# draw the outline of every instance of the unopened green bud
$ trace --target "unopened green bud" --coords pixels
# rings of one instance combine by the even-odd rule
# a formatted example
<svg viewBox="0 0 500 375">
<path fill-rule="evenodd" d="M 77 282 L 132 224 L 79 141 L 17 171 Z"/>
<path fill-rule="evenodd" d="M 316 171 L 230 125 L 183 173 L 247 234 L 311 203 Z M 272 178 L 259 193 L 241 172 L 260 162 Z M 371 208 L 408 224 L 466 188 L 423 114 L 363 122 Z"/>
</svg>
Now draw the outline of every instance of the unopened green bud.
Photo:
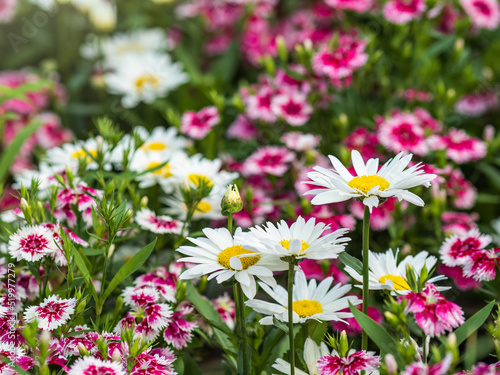
<svg viewBox="0 0 500 375">
<path fill-rule="evenodd" d="M 116 348 L 115 348 L 112 353 L 112 360 L 115 362 L 121 362 L 121 355 L 120 351 Z"/>
<path fill-rule="evenodd" d="M 282 61 L 283 62 L 287 62 L 288 58 L 288 52 L 286 47 L 286 43 L 284 38 L 282 35 L 278 35 L 276 39 L 276 42 L 278 53 L 279 56 Z"/>
<path fill-rule="evenodd" d="M 227 216 L 231 214 L 236 213 L 241 211 L 243 207 L 243 202 L 239 193 L 238 186 L 234 184 L 228 186 L 227 190 L 221 202 L 222 215 Z"/>
<path fill-rule="evenodd" d="M 78 344 L 78 349 L 81 356 L 89 356 L 89 353 L 85 346 L 80 342 Z"/>
<path fill-rule="evenodd" d="M 341 357 L 345 357 L 348 353 L 349 349 L 349 345 L 346 332 L 347 331 L 343 330 L 340 335 L 339 342 L 339 348 L 340 352 L 339 353 Z"/>
<path fill-rule="evenodd" d="M 394 356 L 393 355 L 389 353 L 390 354 L 386 354 L 384 358 L 387 371 L 389 375 L 393 375 L 397 374 L 398 368 L 398 366 Z"/>
</svg>

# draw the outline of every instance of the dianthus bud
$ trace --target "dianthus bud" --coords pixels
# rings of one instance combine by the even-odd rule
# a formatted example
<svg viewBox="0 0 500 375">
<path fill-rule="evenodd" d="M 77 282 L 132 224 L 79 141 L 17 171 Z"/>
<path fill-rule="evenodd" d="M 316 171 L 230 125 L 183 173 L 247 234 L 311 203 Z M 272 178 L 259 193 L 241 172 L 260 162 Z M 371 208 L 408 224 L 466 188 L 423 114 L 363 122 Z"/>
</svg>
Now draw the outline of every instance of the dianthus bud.
<svg viewBox="0 0 500 375">
<path fill-rule="evenodd" d="M 115 348 L 112 353 L 112 360 L 115 362 L 121 362 L 121 355 L 120 351 L 116 348 Z"/>
<path fill-rule="evenodd" d="M 227 216 L 234 213 L 242 211 L 243 206 L 243 202 L 239 193 L 238 187 L 234 184 L 228 186 L 227 190 L 221 202 L 222 215 Z"/>
<path fill-rule="evenodd" d="M 339 353 L 341 357 L 343 357 L 347 356 L 349 349 L 349 345 L 346 332 L 347 331 L 343 330 L 340 335 L 339 342 L 339 347 L 340 353 Z"/>
<path fill-rule="evenodd" d="M 390 354 L 386 354 L 384 358 L 387 371 L 389 375 L 397 374 L 398 368 L 397 363 L 394 356 L 393 355 L 389 353 Z"/>
<path fill-rule="evenodd" d="M 79 341 L 78 346 L 79 352 L 81 356 L 89 356 L 89 353 L 86 347 L 80 342 Z"/>
</svg>

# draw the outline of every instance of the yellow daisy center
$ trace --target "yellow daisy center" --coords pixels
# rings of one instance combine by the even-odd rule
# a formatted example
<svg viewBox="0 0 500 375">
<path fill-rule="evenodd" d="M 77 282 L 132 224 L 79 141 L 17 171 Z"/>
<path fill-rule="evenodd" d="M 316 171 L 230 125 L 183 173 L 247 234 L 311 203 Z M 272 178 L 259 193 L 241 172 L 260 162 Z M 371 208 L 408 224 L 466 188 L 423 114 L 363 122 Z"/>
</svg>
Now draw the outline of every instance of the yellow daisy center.
<svg viewBox="0 0 500 375">
<path fill-rule="evenodd" d="M 190 174 L 188 177 L 188 181 L 193 184 L 197 187 L 199 187 L 203 184 L 208 187 L 214 186 L 212 182 L 207 176 L 199 174 Z"/>
<path fill-rule="evenodd" d="M 389 182 L 384 178 L 377 175 L 373 175 L 369 176 L 365 175 L 363 176 L 359 176 L 354 178 L 347 183 L 349 187 L 357 189 L 361 191 L 366 195 L 370 189 L 378 185 L 380 191 L 386 190 L 389 186 Z"/>
<path fill-rule="evenodd" d="M 241 245 L 234 245 L 225 249 L 219 254 L 218 259 L 218 263 L 226 268 L 233 270 L 230 266 L 230 259 L 235 256 L 246 254 L 251 254 L 255 252 L 244 249 Z M 260 257 L 259 255 L 255 255 L 257 256 L 241 257 L 239 258 L 242 264 L 243 270 L 245 270 L 251 266 L 254 265 L 259 261 Z"/>
<path fill-rule="evenodd" d="M 87 159 L 88 162 L 92 161 L 92 159 L 88 154 L 92 155 L 92 157 L 97 158 L 97 154 L 98 154 L 97 150 L 88 150 L 87 149 L 88 153 L 83 149 L 81 149 L 72 153 L 72 157 L 76 159 Z"/>
<path fill-rule="evenodd" d="M 145 74 L 136 79 L 135 84 L 136 88 L 139 90 L 143 90 L 147 84 L 148 85 L 151 86 L 156 87 L 159 85 L 159 81 L 157 77 L 151 74 Z"/>
<path fill-rule="evenodd" d="M 172 176 L 173 175 L 170 171 L 170 167 L 167 162 L 162 168 L 157 169 L 150 173 L 167 178 Z M 155 168 L 159 166 L 164 163 L 154 162 L 150 162 L 152 163 L 149 163 L 146 169 L 151 169 Z"/>
<path fill-rule="evenodd" d="M 293 311 L 297 313 L 300 318 L 304 318 L 309 317 L 313 315 L 318 314 L 323 312 L 322 305 L 318 301 L 314 300 L 299 300 L 293 302 L 292 307 Z"/>
<path fill-rule="evenodd" d="M 168 147 L 163 143 L 161 142 L 149 142 L 142 147 L 145 149 L 147 149 L 151 151 L 162 151 Z"/>
<path fill-rule="evenodd" d="M 385 284 L 387 279 L 388 280 L 392 281 L 395 290 L 411 290 L 411 288 L 404 278 L 400 276 L 388 274 L 389 275 L 382 276 L 379 280 L 380 284 Z"/>
<path fill-rule="evenodd" d="M 196 211 L 204 213 L 206 213 L 210 211 L 212 207 L 211 204 L 205 201 L 200 201 L 196 207 Z"/>
<path fill-rule="evenodd" d="M 284 239 L 280 241 L 280 243 L 285 249 L 289 250 L 290 242 L 293 240 L 291 239 L 288 240 Z M 301 244 L 301 251 L 299 252 L 302 252 L 310 247 L 310 245 L 306 242 L 302 240 L 300 240 Z"/>
</svg>

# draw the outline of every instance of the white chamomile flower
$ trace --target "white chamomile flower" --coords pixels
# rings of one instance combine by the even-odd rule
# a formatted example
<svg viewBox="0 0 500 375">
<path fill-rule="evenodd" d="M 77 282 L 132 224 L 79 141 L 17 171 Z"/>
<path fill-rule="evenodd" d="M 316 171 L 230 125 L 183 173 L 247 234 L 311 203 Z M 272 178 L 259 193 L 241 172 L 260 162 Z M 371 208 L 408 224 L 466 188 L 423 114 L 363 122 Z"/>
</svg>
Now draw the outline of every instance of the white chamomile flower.
<svg viewBox="0 0 500 375">
<path fill-rule="evenodd" d="M 188 145 L 187 139 L 179 135 L 177 129 L 173 127 L 166 128 L 162 127 L 157 127 L 152 130 L 151 133 L 142 127 L 137 127 L 133 130 L 145 141 L 140 148 L 143 152 L 150 153 L 174 154 L 180 151 L 184 151 Z"/>
<path fill-rule="evenodd" d="M 345 296 L 351 289 L 352 285 L 344 285 L 338 284 L 330 289 L 333 282 L 333 278 L 329 277 L 325 279 L 318 284 L 314 279 L 310 280 L 308 285 L 305 275 L 302 271 L 296 271 L 295 276 L 293 290 L 293 301 L 292 305 L 293 313 L 293 323 L 304 323 L 309 320 L 324 321 L 345 321 L 342 319 L 354 317 L 351 313 L 339 311 L 349 307 L 349 303 L 356 305 L 362 302 L 355 296 Z M 279 285 L 272 289 L 267 284 L 259 283 L 263 290 L 277 302 L 278 304 L 255 299 L 245 303 L 257 312 L 267 316 L 261 319 L 260 323 L 264 325 L 269 325 L 273 324 L 273 317 L 283 322 L 288 322 L 288 293 L 286 289 Z"/>
<path fill-rule="evenodd" d="M 172 186 L 176 186 L 176 180 L 174 177 L 174 170 L 181 168 L 188 163 L 188 157 L 184 152 L 180 151 L 174 154 L 167 154 L 146 152 L 139 148 L 135 153 L 130 163 L 130 170 L 140 173 L 136 178 L 139 183 L 139 187 L 144 188 L 160 184 L 166 190 L 169 192 L 172 190 Z M 145 171 L 156 169 L 149 172 Z"/>
<path fill-rule="evenodd" d="M 172 172 L 176 178 L 170 181 L 182 186 L 188 186 L 194 188 L 200 187 L 203 183 L 207 186 L 212 187 L 212 191 L 218 193 L 222 191 L 225 192 L 228 185 L 232 183 L 232 181 L 238 177 L 238 173 L 233 173 L 221 170 L 221 160 L 219 159 L 210 160 L 205 158 L 200 154 L 196 154 L 188 159 L 184 165 L 178 165 L 176 169 Z"/>
<path fill-rule="evenodd" d="M 67 143 L 59 147 L 55 147 L 48 150 L 47 151 L 44 161 L 50 166 L 57 170 L 63 171 L 68 167 L 75 171 L 81 162 L 86 162 L 88 170 L 98 169 L 98 162 L 101 157 L 104 169 L 109 170 L 111 169 L 111 154 L 109 145 L 99 135 L 98 137 L 89 139 L 84 142 L 80 141 L 75 143 Z"/>
<path fill-rule="evenodd" d="M 273 270 L 285 270 L 288 264 L 282 263 L 284 267 L 280 267 L 278 263 L 266 256 L 245 249 L 243 245 L 235 241 L 229 231 L 224 228 L 215 229 L 205 228 L 203 231 L 206 237 L 188 238 L 195 246 L 181 246 L 177 251 L 188 256 L 177 261 L 182 262 L 195 263 L 196 265 L 191 267 L 181 274 L 180 279 L 190 279 L 197 278 L 203 275 L 208 275 L 209 280 L 215 278 L 218 283 L 222 283 L 234 277 L 236 281 L 240 283 L 243 291 L 246 296 L 251 299 L 256 295 L 256 285 L 254 277 L 257 277 L 264 282 L 260 285 L 267 285 L 276 286 L 276 282 L 273 277 Z M 236 235 L 240 232 L 242 228 L 237 228 Z"/>
<path fill-rule="evenodd" d="M 159 28 L 153 28 L 151 29 L 141 29 L 132 31 L 125 33 L 117 33 L 109 37 L 105 37 L 100 40 L 94 35 L 90 35 L 89 40 L 82 46 L 81 51 L 82 56 L 88 59 L 94 59 L 98 58 L 102 51 L 105 66 L 112 67 L 119 65 L 121 60 L 124 56 L 142 54 L 148 52 L 166 52 L 172 44 L 169 40 L 165 31 Z"/>
<path fill-rule="evenodd" d="M 202 199 L 197 205 L 193 214 L 193 220 L 208 219 L 215 220 L 225 218 L 221 213 L 220 204 L 225 192 L 212 192 L 209 196 Z M 187 218 L 188 208 L 184 202 L 181 194 L 179 190 L 174 190 L 172 194 L 160 200 L 168 206 L 164 211 L 168 215 L 179 218 L 180 220 L 184 220 Z"/>
<path fill-rule="evenodd" d="M 296 221 L 290 226 L 283 220 L 275 226 L 272 222 L 268 222 L 266 226 L 258 226 L 250 228 L 250 232 L 242 234 L 244 243 L 248 243 L 251 249 L 260 253 L 272 255 L 276 257 L 287 257 L 292 256 L 298 259 L 330 259 L 337 258 L 338 254 L 345 250 L 346 243 L 350 238 L 340 236 L 347 233 L 348 229 L 343 228 L 329 234 L 322 236 L 328 226 L 322 223 L 315 224 L 315 218 L 311 218 L 306 223 L 305 219 L 299 216 Z"/>
<path fill-rule="evenodd" d="M 415 279 L 418 280 L 425 265 L 429 274 L 437 262 L 437 258 L 429 255 L 425 250 L 414 256 L 410 255 L 405 257 L 398 265 L 398 256 L 399 250 L 395 253 L 390 249 L 384 253 L 375 253 L 369 250 L 369 290 L 379 290 L 384 289 L 389 290 L 394 294 L 405 295 L 412 291 L 407 279 L 407 264 L 413 268 Z M 355 280 L 362 283 L 362 275 L 358 274 L 353 268 L 346 266 L 345 271 Z M 443 274 L 426 280 L 426 282 L 433 283 L 447 278 Z M 436 287 L 440 291 L 449 289 L 449 287 Z"/>
<path fill-rule="evenodd" d="M 400 153 L 386 163 L 379 169 L 379 158 L 369 159 L 365 164 L 362 157 L 358 151 L 353 150 L 351 154 L 352 163 L 357 176 L 352 175 L 337 158 L 331 155 L 329 157 L 334 168 L 333 170 L 317 166 L 314 172 L 310 172 L 306 175 L 313 181 L 307 181 L 307 184 L 319 186 L 320 188 L 309 190 L 306 194 L 315 196 L 310 203 L 317 205 L 346 201 L 351 198 L 362 198 L 364 205 L 369 207 L 371 213 L 372 208 L 378 206 L 380 198 L 397 197 L 400 201 L 405 200 L 420 207 L 425 205 L 421 198 L 406 190 L 421 185 L 429 187 L 431 182 L 436 176 L 435 174 L 426 174 L 422 168 L 422 164 L 417 164 L 405 170 L 412 158 L 412 154 L 405 155 Z"/>
<path fill-rule="evenodd" d="M 122 105 L 126 108 L 133 108 L 141 102 L 149 104 L 158 98 L 164 97 L 172 90 L 188 81 L 188 76 L 182 70 L 182 66 L 178 63 L 173 63 L 167 54 L 152 52 L 148 52 L 139 55 L 137 54 L 124 56 L 119 65 L 116 66 L 114 70 L 105 74 L 104 79 L 110 92 L 115 94 L 122 95 Z"/>
</svg>

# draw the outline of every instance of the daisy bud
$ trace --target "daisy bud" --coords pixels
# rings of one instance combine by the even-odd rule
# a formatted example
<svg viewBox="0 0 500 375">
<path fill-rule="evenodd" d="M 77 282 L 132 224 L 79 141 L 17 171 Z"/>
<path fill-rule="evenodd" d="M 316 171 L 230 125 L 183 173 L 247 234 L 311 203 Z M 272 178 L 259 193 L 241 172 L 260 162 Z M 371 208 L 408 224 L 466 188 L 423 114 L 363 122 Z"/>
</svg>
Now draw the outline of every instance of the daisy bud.
<svg viewBox="0 0 500 375">
<path fill-rule="evenodd" d="M 148 205 L 148 198 L 147 196 L 143 196 L 141 200 L 140 205 L 142 207 L 147 207 Z"/>
<path fill-rule="evenodd" d="M 451 333 L 448 335 L 447 342 L 450 347 L 456 347 L 457 343 L 457 341 L 455 333 Z"/>
<path fill-rule="evenodd" d="M 112 360 L 115 362 L 121 362 L 121 355 L 120 351 L 116 348 L 115 348 L 112 353 Z"/>
<path fill-rule="evenodd" d="M 227 216 L 234 213 L 241 211 L 243 207 L 243 203 L 237 187 L 236 185 L 229 185 L 225 194 L 221 202 L 222 215 Z"/>
<path fill-rule="evenodd" d="M 78 346 L 79 352 L 81 356 L 89 356 L 89 353 L 85 346 L 80 342 L 79 341 Z"/>
<path fill-rule="evenodd" d="M 393 355 L 389 353 L 390 354 L 386 354 L 385 358 L 384 358 L 387 371 L 389 375 L 393 375 L 397 374 L 398 368 L 397 363 L 394 356 Z"/>
<path fill-rule="evenodd" d="M 114 3 L 110 1 L 100 1 L 88 9 L 89 14 L 88 15 L 91 22 L 96 29 L 102 31 L 109 31 L 114 29 L 116 25 L 117 20 L 116 7 Z"/>
</svg>

